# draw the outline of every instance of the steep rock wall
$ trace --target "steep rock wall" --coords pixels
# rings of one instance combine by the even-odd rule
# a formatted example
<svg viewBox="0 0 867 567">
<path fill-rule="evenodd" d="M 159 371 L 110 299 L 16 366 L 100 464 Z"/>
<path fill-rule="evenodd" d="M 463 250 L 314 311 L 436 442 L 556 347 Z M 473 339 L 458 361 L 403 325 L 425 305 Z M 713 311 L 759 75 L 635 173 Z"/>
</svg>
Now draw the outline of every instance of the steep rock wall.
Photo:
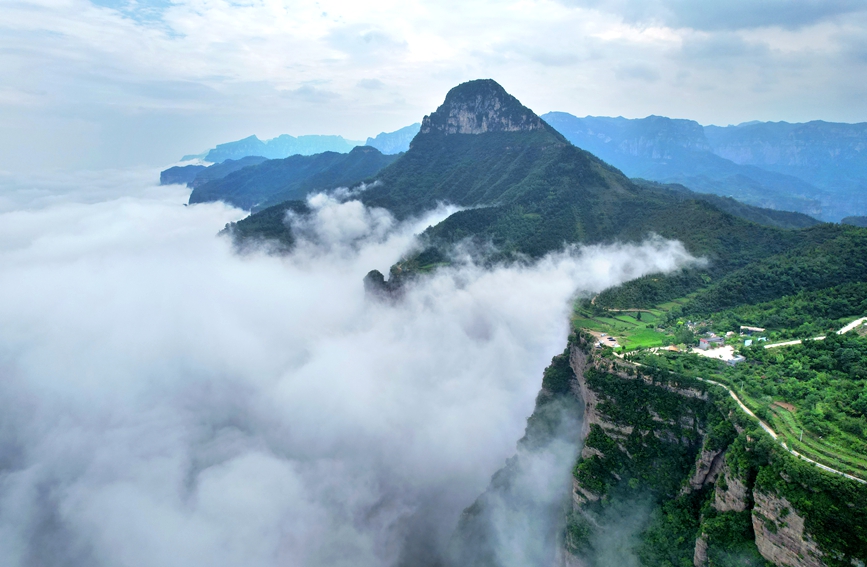
<svg viewBox="0 0 867 567">
<path fill-rule="evenodd" d="M 756 490 L 753 494 L 755 505 L 752 511 L 752 521 L 758 549 L 764 558 L 776 565 L 790 567 L 821 567 L 825 564 L 822 559 L 822 554 L 817 544 L 809 534 L 805 533 L 804 518 L 794 511 L 790 502 L 773 494 L 766 493 Z"/>
</svg>

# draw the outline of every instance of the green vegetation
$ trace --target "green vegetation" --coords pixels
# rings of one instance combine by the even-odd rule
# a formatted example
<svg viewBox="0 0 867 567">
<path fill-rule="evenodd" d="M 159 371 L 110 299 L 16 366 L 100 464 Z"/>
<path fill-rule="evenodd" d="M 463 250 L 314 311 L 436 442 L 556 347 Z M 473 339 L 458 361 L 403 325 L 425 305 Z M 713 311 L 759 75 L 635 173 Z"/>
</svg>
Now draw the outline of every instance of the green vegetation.
<svg viewBox="0 0 867 567">
<path fill-rule="evenodd" d="M 626 350 L 631 350 L 663 346 L 679 343 L 678 339 L 684 337 L 676 337 L 675 333 L 660 327 L 668 318 L 668 312 L 681 303 L 675 302 L 649 309 L 631 310 L 602 309 L 587 299 L 576 302 L 571 319 L 572 325 L 576 330 L 584 329 L 616 338 L 619 344 Z"/>
<path fill-rule="evenodd" d="M 743 305 L 764 302 L 807 291 L 816 291 L 844 284 L 867 281 L 867 229 L 845 226 L 824 224 L 787 234 L 788 244 L 766 255 L 756 254 L 741 258 L 739 268 L 732 270 L 733 263 L 716 260 L 705 270 L 683 270 L 674 274 L 645 276 L 618 287 L 607 290 L 598 296 L 596 303 L 602 307 L 613 308 L 634 308 L 647 307 L 684 296 L 691 292 L 699 290 L 688 305 L 683 306 L 682 315 L 689 316 L 707 315 Z M 769 244 L 775 243 L 771 235 L 755 234 Z M 706 232 L 697 227 L 696 235 Z M 732 234 L 731 238 L 738 239 L 738 234 Z"/>
<path fill-rule="evenodd" d="M 569 392 L 571 383 L 574 379 L 575 375 L 569 363 L 569 349 L 567 348 L 562 354 L 554 357 L 550 365 L 545 370 L 543 374 L 542 387 L 547 391 L 553 394 L 565 394 Z"/>
<path fill-rule="evenodd" d="M 770 349 L 757 345 L 742 349 L 748 362 L 732 367 L 712 359 L 691 355 L 668 353 L 656 355 L 638 353 L 629 358 L 650 368 L 710 379 L 729 385 L 748 406 L 780 435 L 788 446 L 813 459 L 839 470 L 867 479 L 867 364 L 867 339 L 851 333 L 845 335 L 830 334 L 824 341 L 806 341 L 801 345 Z"/>
<path fill-rule="evenodd" d="M 659 183 L 638 178 L 632 178 L 633 182 L 646 189 L 669 194 L 684 199 L 692 199 L 701 200 L 709 203 L 721 210 L 738 217 L 760 225 L 789 229 L 799 229 L 814 226 L 821 223 L 814 218 L 802 213 L 764 208 L 746 204 L 730 197 L 725 197 L 706 192 L 700 193 L 695 192 L 680 184 Z"/>
<path fill-rule="evenodd" d="M 286 217 L 288 213 L 305 214 L 311 211 L 304 201 L 287 201 L 277 205 L 270 207 L 237 222 L 228 224 L 221 233 L 230 235 L 238 246 L 244 247 L 252 243 L 270 242 L 279 251 L 285 251 L 291 249 L 295 241 L 292 231 L 286 223 Z"/>
<path fill-rule="evenodd" d="M 190 204 L 222 200 L 243 209 L 261 210 L 288 200 L 304 199 L 307 194 L 317 190 L 333 189 L 340 186 L 353 186 L 374 175 L 386 166 L 394 162 L 397 156 L 384 155 L 374 148 L 365 146 L 352 149 L 348 154 L 326 152 L 313 155 L 293 155 L 284 159 L 268 160 L 236 170 L 218 178 L 199 183 L 197 178 L 189 200 Z M 256 226 L 263 230 L 255 235 L 264 237 L 266 233 L 273 233 L 276 229 L 273 219 L 266 215 L 256 221 Z M 225 169 L 227 165 L 217 164 L 197 175 L 206 177 L 211 168 Z"/>
<path fill-rule="evenodd" d="M 810 338 L 826 334 L 837 330 L 856 315 L 867 314 L 867 283 L 856 282 L 814 291 L 804 291 L 762 303 L 743 305 L 730 309 L 711 314 L 703 318 L 711 329 L 719 333 L 730 331 L 738 331 L 741 325 L 761 327 L 767 330 L 766 335 L 773 341 L 797 338 Z M 668 322 L 685 317 L 683 306 L 679 306 L 668 313 Z"/>
</svg>

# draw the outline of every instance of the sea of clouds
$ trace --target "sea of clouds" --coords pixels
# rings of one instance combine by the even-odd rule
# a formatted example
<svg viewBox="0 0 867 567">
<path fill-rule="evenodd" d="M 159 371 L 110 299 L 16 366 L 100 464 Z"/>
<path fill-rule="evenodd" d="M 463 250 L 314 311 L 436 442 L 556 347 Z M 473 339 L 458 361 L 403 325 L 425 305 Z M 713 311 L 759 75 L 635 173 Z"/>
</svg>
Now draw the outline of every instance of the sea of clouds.
<svg viewBox="0 0 867 567">
<path fill-rule="evenodd" d="M 313 217 L 293 220 L 302 239 L 292 255 L 278 256 L 256 251 L 240 254 L 217 231 L 246 213 L 218 203 L 183 207 L 189 192 L 181 186 L 155 187 L 154 172 L 129 171 L 24 180 L 3 177 L 0 219 L 0 565 L 104 566 L 382 566 L 436 562 L 463 509 L 472 503 L 515 450 L 540 387 L 542 370 L 565 347 L 571 299 L 649 272 L 673 270 L 692 260 L 679 243 L 652 239 L 643 244 L 567 248 L 532 265 L 482 269 L 469 262 L 441 270 L 414 283 L 398 303 L 367 298 L 361 280 L 371 268 L 384 272 L 417 242 L 414 235 L 451 212 L 445 206 L 411 222 L 397 223 L 387 212 L 325 195 L 310 197 Z M 564 463 L 557 474 L 568 475 L 570 463 Z"/>
</svg>

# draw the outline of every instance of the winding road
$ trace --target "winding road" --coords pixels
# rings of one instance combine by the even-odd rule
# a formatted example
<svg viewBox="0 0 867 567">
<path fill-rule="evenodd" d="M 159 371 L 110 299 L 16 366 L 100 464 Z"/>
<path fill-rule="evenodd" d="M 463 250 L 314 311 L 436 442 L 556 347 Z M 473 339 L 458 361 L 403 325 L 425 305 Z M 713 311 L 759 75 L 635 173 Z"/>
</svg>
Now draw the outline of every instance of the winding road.
<svg viewBox="0 0 867 567">
<path fill-rule="evenodd" d="M 758 421 L 762 429 L 764 430 L 788 452 L 812 464 L 825 471 L 840 475 L 849 479 L 863 484 L 867 484 L 865 480 L 832 468 L 811 459 L 788 447 L 786 443 L 780 440 L 778 434 L 767 424 L 755 415 L 737 396 L 729 387 L 721 383 L 708 379 L 698 378 L 699 380 L 725 388 L 741 408 L 746 413 Z M 863 317 L 853 321 L 837 331 L 837 334 L 844 334 L 856 328 L 866 321 L 867 317 Z M 767 345 L 763 348 L 772 348 L 800 344 L 803 340 L 794 340 L 785 342 Z M 823 340 L 826 336 L 819 336 L 811 340 Z"/>
<path fill-rule="evenodd" d="M 837 334 L 844 334 L 856 328 L 866 321 L 867 321 L 867 317 L 863 317 L 854 321 L 853 321 L 837 331 Z M 779 343 L 764 345 L 765 349 L 801 344 L 803 340 L 799 339 Z M 826 336 L 817 336 L 809 340 L 824 340 Z"/>
<path fill-rule="evenodd" d="M 725 388 L 731 396 L 745 413 L 758 421 L 761 427 L 765 431 L 787 451 L 803 460 L 812 464 L 825 471 L 840 475 L 849 479 L 863 484 L 867 484 L 865 480 L 832 468 L 811 459 L 788 447 L 786 443 L 780 440 L 778 434 L 767 424 L 755 415 L 737 396 L 729 387 L 721 383 L 711 380 L 702 378 L 698 378 L 698 380 Z"/>
</svg>

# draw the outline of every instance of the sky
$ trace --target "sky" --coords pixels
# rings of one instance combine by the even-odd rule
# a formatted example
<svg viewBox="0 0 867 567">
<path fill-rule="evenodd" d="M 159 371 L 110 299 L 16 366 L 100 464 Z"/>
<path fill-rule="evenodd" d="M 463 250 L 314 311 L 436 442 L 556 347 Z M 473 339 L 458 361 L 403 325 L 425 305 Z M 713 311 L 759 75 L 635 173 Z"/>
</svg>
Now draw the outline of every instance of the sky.
<svg viewBox="0 0 867 567">
<path fill-rule="evenodd" d="M 255 134 L 264 139 L 281 134 L 339 134 L 356 141 L 417 122 L 441 103 L 448 89 L 468 79 L 493 78 L 535 112 L 564 111 L 572 114 L 640 117 L 656 114 L 721 125 L 757 120 L 864 122 L 867 116 L 867 5 L 862 0 L 525 0 L 430 1 L 408 0 L 291 2 L 275 0 L 180 0 L 176 1 L 0 0 L 0 171 L 13 172 L 163 166 L 221 143 Z"/>
<path fill-rule="evenodd" d="M 589 294 L 646 273 L 673 270 L 693 262 L 680 243 L 651 239 L 642 244 L 563 248 L 533 264 L 478 268 L 456 251 L 455 263 L 409 285 L 401 302 L 381 302 L 364 295 L 363 276 L 373 268 L 384 271 L 417 244 L 415 234 L 452 212 L 444 207 L 399 224 L 387 211 L 321 194 L 310 196 L 311 217 L 290 220 L 300 240 L 292 255 L 276 256 L 254 248 L 241 255 L 216 231 L 247 213 L 217 202 L 184 207 L 189 191 L 184 186 L 156 186 L 153 169 L 34 177 L 16 185 L 0 199 L 0 493 L 0 565 L 76 567 L 303 566 L 316 567 L 418 565 L 444 552 L 461 512 L 485 491 L 492 475 L 515 453 L 540 387 L 543 368 L 566 346 L 570 307 L 576 293 Z M 559 513 L 579 445 L 576 430 L 538 454 L 522 453 L 516 484 L 524 498 Z M 497 532 L 508 534 L 509 566 L 543 542 L 528 528 L 537 515 L 520 514 L 504 500 L 490 515 Z"/>
</svg>

